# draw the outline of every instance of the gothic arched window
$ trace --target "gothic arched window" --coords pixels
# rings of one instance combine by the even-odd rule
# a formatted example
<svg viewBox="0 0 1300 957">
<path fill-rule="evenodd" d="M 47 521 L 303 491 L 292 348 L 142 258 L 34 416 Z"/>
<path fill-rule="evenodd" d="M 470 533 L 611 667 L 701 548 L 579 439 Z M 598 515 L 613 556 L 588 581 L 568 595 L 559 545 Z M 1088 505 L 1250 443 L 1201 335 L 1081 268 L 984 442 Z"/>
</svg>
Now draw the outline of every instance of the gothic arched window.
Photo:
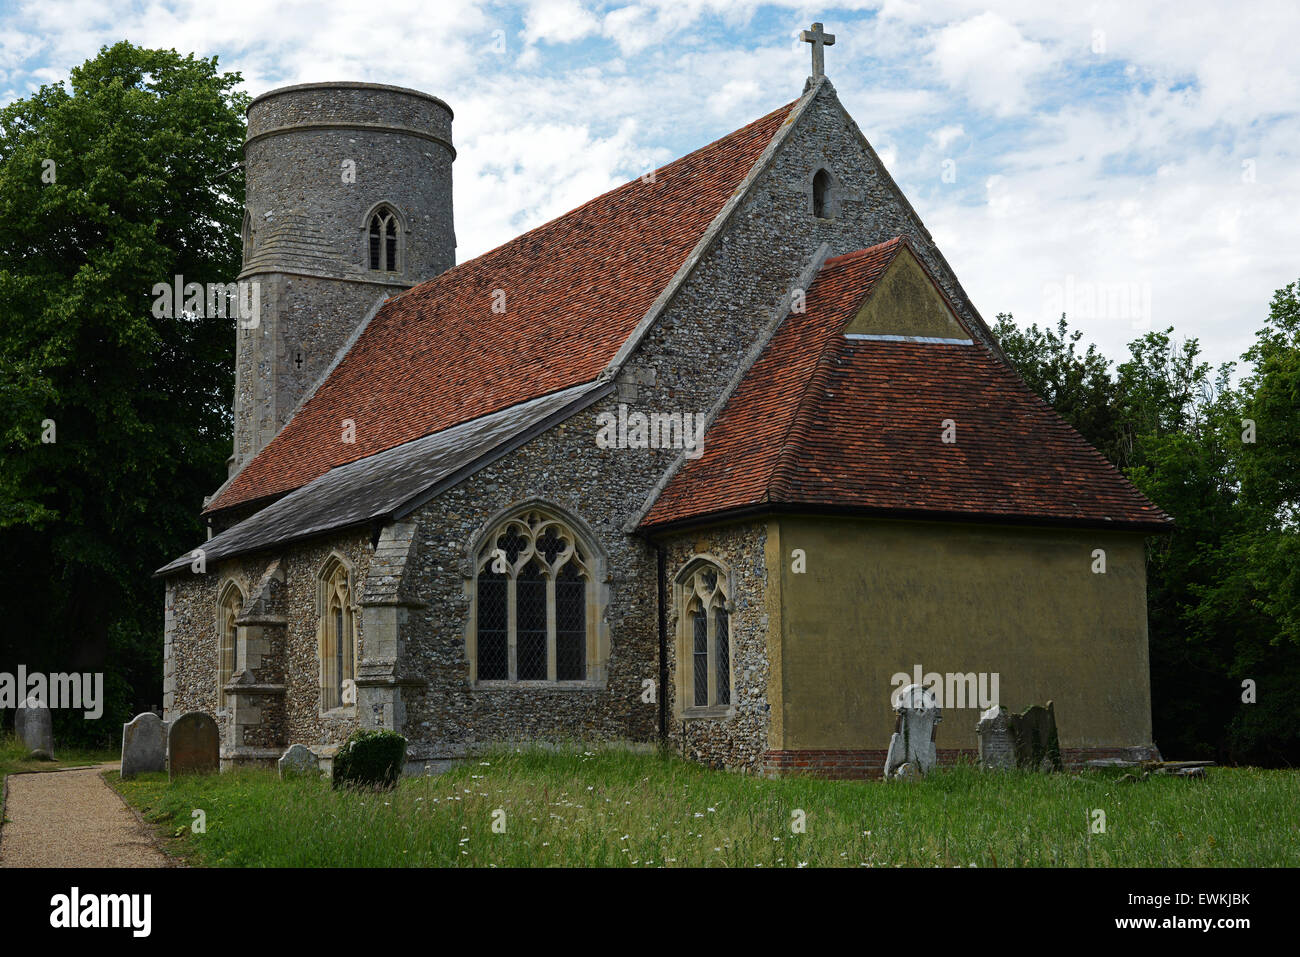
<svg viewBox="0 0 1300 957">
<path fill-rule="evenodd" d="M 225 686 L 233 675 L 237 664 L 238 628 L 236 621 L 244 602 L 244 596 L 237 584 L 232 580 L 226 582 L 221 591 L 218 603 L 218 656 L 216 677 L 217 681 L 217 706 L 222 709 L 226 704 Z"/>
<path fill-rule="evenodd" d="M 826 169 L 819 169 L 814 176 L 812 184 L 812 207 L 813 215 L 818 218 L 831 218 L 833 214 L 832 207 L 832 178 Z"/>
<path fill-rule="evenodd" d="M 584 681 L 592 679 L 599 617 L 593 552 L 569 523 L 538 508 L 530 508 L 499 523 L 484 539 L 475 557 L 470 655 L 475 680 L 512 682 L 531 681 Z"/>
<path fill-rule="evenodd" d="M 681 708 L 684 713 L 709 709 L 728 709 L 732 702 L 731 636 L 727 576 L 720 566 L 707 559 L 700 559 L 689 564 L 677 580 L 679 617 L 678 632 Z"/>
<path fill-rule="evenodd" d="M 369 266 L 371 270 L 394 272 L 399 270 L 399 251 L 398 247 L 400 232 L 398 218 L 394 209 L 385 205 L 378 208 L 371 214 L 368 225 L 368 245 Z"/>
<path fill-rule="evenodd" d="M 318 582 L 319 643 L 321 710 L 326 711 L 356 703 L 352 700 L 345 700 L 345 685 L 355 679 L 356 650 L 355 612 L 351 598 L 350 569 L 339 556 L 332 556 L 321 570 Z"/>
</svg>

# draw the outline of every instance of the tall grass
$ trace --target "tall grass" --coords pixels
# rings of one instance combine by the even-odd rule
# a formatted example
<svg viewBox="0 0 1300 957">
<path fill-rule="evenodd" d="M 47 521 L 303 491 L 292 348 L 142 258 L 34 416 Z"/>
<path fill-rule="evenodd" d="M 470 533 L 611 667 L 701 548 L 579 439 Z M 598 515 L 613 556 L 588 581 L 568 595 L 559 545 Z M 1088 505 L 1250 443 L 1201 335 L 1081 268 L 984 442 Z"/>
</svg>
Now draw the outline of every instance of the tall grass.
<svg viewBox="0 0 1300 957">
<path fill-rule="evenodd" d="M 710 770 L 678 758 L 617 750 L 495 752 L 438 776 L 404 779 L 394 792 L 333 791 L 324 780 L 279 781 L 273 772 L 245 771 L 168 782 L 159 774 L 115 785 L 173 838 L 173 849 L 197 863 L 227 866 L 321 867 L 342 866 L 822 867 L 827 866 L 1295 866 L 1300 864 L 1300 776 L 1292 772 L 1215 768 L 1202 781 L 1158 776 L 1132 783 L 1109 773 L 1064 774 L 986 773 L 967 766 L 940 771 L 920 782 L 838 782 L 801 778 L 774 781 Z M 206 833 L 192 832 L 195 809 L 205 812 Z M 1092 833 L 1096 809 L 1105 812 L 1105 833 Z M 504 834 L 494 830 L 503 813 Z"/>
</svg>

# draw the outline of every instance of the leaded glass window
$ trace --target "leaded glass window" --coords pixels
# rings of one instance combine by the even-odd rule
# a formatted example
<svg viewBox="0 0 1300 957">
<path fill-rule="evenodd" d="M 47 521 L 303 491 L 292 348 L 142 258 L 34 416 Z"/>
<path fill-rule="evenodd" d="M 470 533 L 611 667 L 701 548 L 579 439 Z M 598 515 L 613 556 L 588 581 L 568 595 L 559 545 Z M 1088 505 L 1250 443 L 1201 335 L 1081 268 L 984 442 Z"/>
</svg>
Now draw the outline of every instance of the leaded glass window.
<svg viewBox="0 0 1300 957">
<path fill-rule="evenodd" d="M 356 638 L 355 613 L 351 600 L 349 568 L 333 556 L 322 570 L 319 578 L 320 636 L 320 690 L 321 710 L 326 711 L 344 706 L 344 684 L 355 679 Z"/>
<path fill-rule="evenodd" d="M 235 670 L 237 662 L 238 630 L 236 620 L 241 610 L 244 598 L 239 588 L 233 581 L 228 581 L 222 592 L 218 612 L 218 644 L 217 697 L 218 707 L 225 707 L 227 698 L 224 688 L 231 678 Z"/>
<path fill-rule="evenodd" d="M 477 681 L 580 681 L 589 679 L 589 644 L 595 613 L 590 552 L 568 524 L 541 511 L 531 510 L 506 520 L 486 539 L 476 561 L 473 656 Z"/>
<path fill-rule="evenodd" d="M 369 269 L 393 272 L 398 270 L 398 227 L 396 213 L 385 205 L 372 214 L 368 226 L 369 252 Z"/>
<path fill-rule="evenodd" d="M 684 679 L 681 685 L 686 701 L 686 707 L 698 709 L 730 706 L 732 700 L 731 639 L 725 574 L 715 565 L 702 560 L 689 568 L 679 580 L 682 639 L 680 660 Z"/>
</svg>

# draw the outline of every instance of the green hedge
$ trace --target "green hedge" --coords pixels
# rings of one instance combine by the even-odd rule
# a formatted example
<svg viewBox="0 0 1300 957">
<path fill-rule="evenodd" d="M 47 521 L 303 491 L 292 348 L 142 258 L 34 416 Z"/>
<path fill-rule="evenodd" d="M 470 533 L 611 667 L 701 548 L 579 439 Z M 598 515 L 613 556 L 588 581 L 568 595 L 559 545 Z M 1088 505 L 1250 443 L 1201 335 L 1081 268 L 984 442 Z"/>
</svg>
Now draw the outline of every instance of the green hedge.
<svg viewBox="0 0 1300 957">
<path fill-rule="evenodd" d="M 405 761 L 406 739 L 401 734 L 385 729 L 368 729 L 354 732 L 340 749 L 334 760 L 332 778 L 333 786 L 392 788 L 402 773 Z"/>
</svg>

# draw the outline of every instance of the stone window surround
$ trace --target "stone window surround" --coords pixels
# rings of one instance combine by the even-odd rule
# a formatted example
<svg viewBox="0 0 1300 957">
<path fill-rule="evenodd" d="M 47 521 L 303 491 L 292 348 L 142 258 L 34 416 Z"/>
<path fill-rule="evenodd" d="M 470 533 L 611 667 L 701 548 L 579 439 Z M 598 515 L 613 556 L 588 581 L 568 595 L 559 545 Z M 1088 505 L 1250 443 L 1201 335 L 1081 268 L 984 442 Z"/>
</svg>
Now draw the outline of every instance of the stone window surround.
<svg viewBox="0 0 1300 957">
<path fill-rule="evenodd" d="M 380 200 L 372 205 L 363 215 L 360 225 L 360 240 L 361 266 L 368 273 L 379 273 L 385 275 L 403 275 L 406 271 L 406 252 L 411 229 L 408 220 L 396 203 L 390 200 Z M 373 217 L 380 212 L 385 212 L 393 217 L 397 225 L 396 235 L 397 247 L 395 257 L 395 269 L 390 271 L 383 268 L 383 256 L 381 251 L 381 268 L 376 270 L 370 267 L 370 224 Z"/>
<path fill-rule="evenodd" d="M 469 668 L 469 686 L 479 690 L 570 690 L 577 691 L 606 689 L 608 676 L 609 632 L 605 613 L 609 599 L 608 560 L 594 533 L 586 523 L 564 510 L 542 499 L 534 498 L 501 510 L 484 523 L 472 538 L 466 553 L 464 591 L 469 600 L 465 629 L 465 650 Z M 551 523 L 560 526 L 585 550 L 586 600 L 586 680 L 520 680 L 500 679 L 480 680 L 477 676 L 477 575 L 491 557 L 491 546 L 508 523 L 526 518 L 531 513 L 543 518 L 539 530 Z M 555 622 L 554 589 L 548 587 L 548 622 Z M 554 673 L 555 642 L 552 632 L 548 637 L 549 670 Z M 516 569 L 531 559 L 533 551 L 524 551 L 516 562 Z"/>
<path fill-rule="evenodd" d="M 228 578 L 219 586 L 216 610 L 216 712 L 221 713 L 228 709 L 224 688 L 238 668 L 239 636 L 240 630 L 236 622 L 247 599 L 246 590 L 233 578 Z M 228 629 L 233 632 L 230 637 L 230 667 L 227 672 L 223 667 L 223 647 Z M 232 609 L 229 604 L 233 595 L 235 600 Z"/>
<path fill-rule="evenodd" d="M 672 580 L 671 608 L 669 626 L 675 636 L 676 648 L 676 665 L 674 679 L 676 717 L 682 720 L 705 719 L 730 719 L 735 717 L 736 707 L 734 604 L 731 597 L 734 593 L 734 577 L 728 565 L 713 553 L 694 553 L 683 564 Z M 731 691 L 728 704 L 701 706 L 687 703 L 693 701 L 693 636 L 690 616 L 686 612 L 693 598 L 693 580 L 697 572 L 710 565 L 718 576 L 718 585 L 724 600 L 722 606 L 728 613 L 730 650 L 729 661 Z M 714 680 L 713 624 L 710 620 L 710 647 L 708 656 L 711 685 Z"/>
<path fill-rule="evenodd" d="M 824 221 L 839 219 L 841 210 L 841 199 L 845 199 L 842 180 L 826 165 L 822 164 L 815 167 L 808 178 L 805 190 L 808 214 Z M 829 180 L 825 198 L 824 216 L 816 217 L 815 184 L 817 177 L 820 173 L 825 173 Z"/>
<path fill-rule="evenodd" d="M 353 718 L 357 712 L 355 700 L 352 704 L 341 704 L 332 708 L 324 708 L 326 654 L 338 637 L 332 634 L 330 614 L 332 591 L 337 587 L 335 582 L 340 570 L 344 576 L 343 588 L 347 598 L 344 608 L 345 626 L 351 635 L 352 677 L 355 681 L 359 658 L 358 625 L 360 618 L 360 607 L 355 598 L 354 565 L 339 551 L 331 551 L 316 574 L 317 595 L 316 608 L 317 615 L 318 715 L 323 718 Z"/>
</svg>

